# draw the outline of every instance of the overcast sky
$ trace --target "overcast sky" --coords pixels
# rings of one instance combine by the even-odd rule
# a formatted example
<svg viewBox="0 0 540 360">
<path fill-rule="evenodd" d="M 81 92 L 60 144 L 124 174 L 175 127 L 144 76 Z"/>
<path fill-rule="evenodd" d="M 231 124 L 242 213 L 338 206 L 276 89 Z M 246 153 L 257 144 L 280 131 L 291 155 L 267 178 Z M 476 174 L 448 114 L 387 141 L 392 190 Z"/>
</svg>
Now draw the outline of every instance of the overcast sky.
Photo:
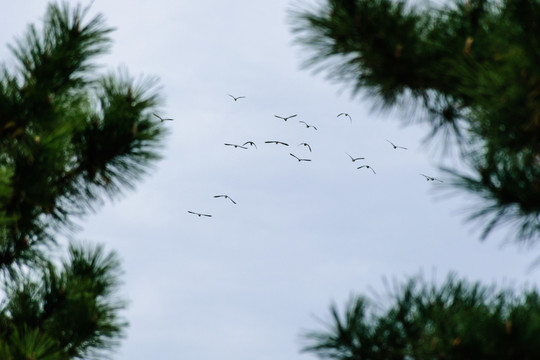
<svg viewBox="0 0 540 360">
<path fill-rule="evenodd" d="M 288 0 L 258 1 L 249 0 L 165 1 L 95 0 L 90 14 L 104 13 L 108 25 L 116 27 L 111 53 L 99 59 L 106 70 L 125 65 L 133 76 L 152 75 L 159 77 L 165 102 L 159 113 L 176 121 L 166 123 L 171 130 L 163 149 L 164 157 L 134 190 L 81 221 L 83 229 L 76 237 L 102 243 L 119 253 L 125 270 L 123 293 L 131 303 L 125 314 L 132 326 L 114 358 L 120 360 L 174 359 L 225 360 L 313 359 L 313 354 L 300 354 L 303 330 L 321 328 L 315 317 L 327 319 L 330 302 L 343 305 L 352 294 L 367 294 L 370 286 L 384 293 L 383 277 L 400 280 L 423 272 L 428 279 L 443 279 L 451 270 L 468 279 L 505 285 L 535 284 L 540 270 L 526 271 L 540 252 L 502 243 L 505 231 L 497 232 L 484 243 L 479 240 L 478 224 L 465 222 L 465 207 L 476 202 L 468 193 L 443 198 L 438 188 L 446 183 L 427 182 L 420 173 L 446 180 L 438 167 L 444 159 L 450 166 L 460 166 L 459 157 L 442 158 L 435 145 L 427 146 L 421 141 L 430 131 L 426 125 L 403 126 L 407 118 L 398 110 L 388 113 L 372 112 L 374 100 L 352 97 L 348 89 L 302 68 L 306 50 L 294 44 L 287 13 L 297 2 Z M 46 9 L 46 1 L 4 2 L 0 16 L 0 61 L 12 62 L 7 46 L 33 22 L 40 22 Z M 224 143 L 241 144 L 253 140 L 258 148 L 228 148 Z M 270 140 L 286 141 L 290 147 L 263 143 Z M 211 214 L 212 218 L 192 216 L 189 211 Z M 285 122 L 273 116 L 298 115 Z M 409 149 L 393 149 L 386 139 Z M 228 194 L 237 204 L 213 195 Z M 346 153 L 366 159 L 353 163 Z M 297 162 L 290 154 L 313 161 Z M 351 115 L 352 123 L 345 116 L 337 117 L 342 111 Z M 371 165 L 376 174 L 366 168 L 356 169 L 361 165 Z M 309 142 L 312 152 L 298 143 Z M 246 97 L 234 101 L 227 94 Z M 300 121 L 318 127 L 309 129 Z"/>
</svg>

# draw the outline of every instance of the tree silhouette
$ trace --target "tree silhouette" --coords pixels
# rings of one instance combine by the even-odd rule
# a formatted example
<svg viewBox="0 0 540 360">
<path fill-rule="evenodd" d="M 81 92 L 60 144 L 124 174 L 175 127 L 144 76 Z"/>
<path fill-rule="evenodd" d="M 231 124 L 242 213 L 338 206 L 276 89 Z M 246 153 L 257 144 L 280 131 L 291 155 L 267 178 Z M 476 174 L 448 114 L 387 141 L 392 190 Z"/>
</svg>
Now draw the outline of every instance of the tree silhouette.
<svg viewBox="0 0 540 360">
<path fill-rule="evenodd" d="M 383 109 L 397 105 L 420 105 L 424 111 L 417 118 L 424 118 L 432 128 L 432 136 L 443 133 L 443 140 L 455 140 L 465 162 L 470 169 L 466 174 L 450 169 L 453 185 L 478 195 L 482 199 L 480 207 L 469 217 L 484 222 L 483 239 L 497 226 L 507 223 L 515 225 L 512 230 L 517 240 L 533 242 L 539 238 L 540 189 L 540 2 L 533 0 L 470 0 L 456 1 L 439 6 L 413 5 L 403 0 L 327 0 L 319 8 L 294 9 L 291 17 L 296 39 L 312 52 L 306 65 L 327 71 L 330 79 L 353 85 L 353 94 L 361 91 L 377 99 Z"/>
<path fill-rule="evenodd" d="M 0 77 L 0 268 L 3 281 L 0 309 L 0 359 L 67 359 L 104 354 L 118 343 L 126 324 L 119 312 L 126 306 L 116 293 L 121 272 L 117 254 L 105 251 L 102 246 L 71 244 L 68 257 L 62 260 L 49 250 L 58 246 L 57 237 L 63 233 L 70 234 L 75 227 L 74 219 L 94 210 L 105 198 L 118 196 L 123 188 L 130 188 L 159 156 L 158 150 L 165 132 L 162 123 L 151 114 L 161 102 L 155 79 L 134 80 L 125 69 L 103 75 L 98 74 L 92 59 L 110 49 L 112 28 L 106 26 L 102 14 L 86 20 L 89 8 L 65 4 L 49 4 L 41 29 L 33 25 L 11 48 L 16 60 L 16 67 L 3 65 Z"/>
</svg>

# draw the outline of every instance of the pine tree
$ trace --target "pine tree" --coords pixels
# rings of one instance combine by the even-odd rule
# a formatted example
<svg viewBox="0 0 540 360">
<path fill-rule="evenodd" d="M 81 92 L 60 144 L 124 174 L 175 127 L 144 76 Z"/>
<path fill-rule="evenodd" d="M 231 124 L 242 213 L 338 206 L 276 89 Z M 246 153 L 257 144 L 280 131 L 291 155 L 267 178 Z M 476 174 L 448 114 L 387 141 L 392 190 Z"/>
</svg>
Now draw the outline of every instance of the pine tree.
<svg viewBox="0 0 540 360">
<path fill-rule="evenodd" d="M 526 290 L 519 297 L 510 290 L 496 290 L 494 286 L 488 287 L 450 277 L 440 286 L 427 283 L 419 277 L 409 280 L 404 284 L 396 286 L 391 295 L 388 308 L 382 309 L 381 304 L 363 296 L 353 297 L 341 315 L 337 306 L 331 305 L 331 321 L 325 323 L 326 330 L 311 331 L 304 334 L 306 343 L 304 351 L 314 353 L 323 359 L 350 360 L 382 360 L 443 359 L 447 360 L 506 359 L 540 359 L 540 344 L 537 340 L 540 329 L 540 296 L 536 290 Z"/>
<path fill-rule="evenodd" d="M 166 132 L 159 120 L 152 116 L 161 102 L 155 79 L 132 79 L 124 69 L 106 74 L 98 74 L 94 59 L 110 49 L 112 28 L 106 26 L 102 14 L 86 20 L 89 9 L 66 4 L 49 4 L 41 29 L 33 25 L 11 48 L 16 64 L 12 66 L 2 65 L 0 80 L 0 267 L 3 283 L 0 298 L 0 359 L 23 359 L 57 360 L 106 355 L 120 340 L 127 324 L 120 314 L 126 303 L 117 295 L 121 272 L 118 256 L 113 252 L 106 252 L 102 246 L 71 243 L 67 258 L 60 259 L 58 236 L 72 234 L 76 226 L 74 220 L 99 206 L 106 197 L 117 197 L 124 188 L 131 188 L 159 157 L 159 148 Z"/>
<path fill-rule="evenodd" d="M 496 227 L 508 223 L 516 226 L 510 230 L 516 240 L 532 243 L 539 239 L 540 219 L 540 31 L 540 2 L 536 0 L 463 0 L 448 2 L 440 6 L 420 5 L 402 0 L 327 0 L 318 8 L 293 10 L 291 19 L 296 37 L 311 53 L 307 65 L 328 72 L 330 79 L 353 85 L 353 93 L 361 92 L 377 99 L 383 109 L 399 105 L 421 110 L 414 118 L 426 120 L 432 129 L 432 135 L 457 145 L 470 171 L 465 174 L 452 169 L 446 169 L 451 175 L 453 185 L 478 195 L 482 201 L 469 218 L 484 222 L 483 239 Z"/>
</svg>

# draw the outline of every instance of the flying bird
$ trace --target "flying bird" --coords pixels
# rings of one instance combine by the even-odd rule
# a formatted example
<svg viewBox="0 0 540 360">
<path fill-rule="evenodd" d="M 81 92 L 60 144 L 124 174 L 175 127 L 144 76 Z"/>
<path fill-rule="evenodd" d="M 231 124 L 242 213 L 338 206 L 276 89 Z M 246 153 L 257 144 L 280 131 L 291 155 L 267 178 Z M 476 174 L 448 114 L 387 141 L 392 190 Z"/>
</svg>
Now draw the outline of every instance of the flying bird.
<svg viewBox="0 0 540 360">
<path fill-rule="evenodd" d="M 352 123 L 352 119 L 350 115 L 347 113 L 341 113 L 337 115 L 337 117 L 342 116 L 342 115 L 348 117 L 349 117 L 351 123 Z"/>
<path fill-rule="evenodd" d="M 289 146 L 288 144 L 280 141 L 265 141 L 265 143 L 269 143 L 280 144 L 285 146 Z"/>
<path fill-rule="evenodd" d="M 318 128 L 312 125 L 310 125 L 303 121 L 299 121 L 299 123 L 302 123 L 306 125 L 306 128 L 310 128 L 311 127 L 315 129 L 316 131 L 317 129 Z"/>
<path fill-rule="evenodd" d="M 436 181 L 443 182 L 442 180 L 432 177 L 422 174 L 420 174 L 420 175 L 425 177 L 427 181 Z"/>
<path fill-rule="evenodd" d="M 243 146 L 249 145 L 251 146 L 255 146 L 253 147 L 257 148 L 256 144 L 252 141 L 248 141 L 244 143 Z"/>
<path fill-rule="evenodd" d="M 376 173 L 373 168 L 368 165 L 363 165 L 359 167 L 356 169 L 364 168 L 364 167 L 368 169 L 371 169 L 375 175 Z"/>
<path fill-rule="evenodd" d="M 299 158 L 293 154 L 291 152 L 290 155 L 297 159 L 299 162 L 302 161 L 311 161 L 311 159 L 307 159 Z"/>
<path fill-rule="evenodd" d="M 247 147 L 241 145 L 226 143 L 223 145 L 229 146 L 233 146 L 234 148 L 238 148 L 247 149 Z"/>
<path fill-rule="evenodd" d="M 231 198 L 227 195 L 215 195 L 214 198 L 217 198 L 222 197 L 228 199 L 234 204 L 236 204 L 236 202 Z"/>
<path fill-rule="evenodd" d="M 290 116 L 284 117 L 279 116 L 277 115 L 273 115 L 277 118 L 282 119 L 285 121 L 287 121 L 289 119 L 297 116 L 297 114 L 295 114 Z"/>
<path fill-rule="evenodd" d="M 398 146 L 394 144 L 390 141 L 387 139 L 385 140 L 390 143 L 393 147 L 395 149 L 399 148 L 403 149 L 407 149 L 407 148 L 400 146 Z"/>
<path fill-rule="evenodd" d="M 305 143 L 300 143 L 298 146 L 302 145 L 307 147 L 311 153 L 312 151 L 312 150 L 309 144 L 304 142 Z"/>
<path fill-rule="evenodd" d="M 350 154 L 346 153 L 350 158 L 351 158 L 352 162 L 356 162 L 355 161 L 364 159 L 366 158 L 361 157 L 357 158 L 353 158 Z"/>
<path fill-rule="evenodd" d="M 203 216 L 208 217 L 212 217 L 212 215 L 200 213 L 194 212 L 192 211 L 188 211 L 188 213 L 196 215 L 200 217 Z"/>
<path fill-rule="evenodd" d="M 234 99 L 234 101 L 237 101 L 238 99 L 245 98 L 245 96 L 240 96 L 236 97 L 230 94 L 227 95 Z"/>
<path fill-rule="evenodd" d="M 157 118 L 161 120 L 161 122 L 166 121 L 172 121 L 175 119 L 169 118 L 163 118 L 158 115 L 154 113 L 152 114 L 157 117 Z"/>
</svg>

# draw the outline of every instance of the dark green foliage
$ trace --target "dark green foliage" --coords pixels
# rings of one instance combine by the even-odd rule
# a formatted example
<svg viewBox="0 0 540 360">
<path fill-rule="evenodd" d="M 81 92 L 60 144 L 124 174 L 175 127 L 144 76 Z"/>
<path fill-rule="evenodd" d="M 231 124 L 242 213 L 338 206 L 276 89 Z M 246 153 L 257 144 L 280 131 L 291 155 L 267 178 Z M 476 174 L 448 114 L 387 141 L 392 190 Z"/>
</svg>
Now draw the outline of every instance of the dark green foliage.
<svg viewBox="0 0 540 360">
<path fill-rule="evenodd" d="M 453 1 L 442 7 L 414 6 L 403 0 L 327 0 L 319 9 L 294 11 L 292 18 L 297 39 L 313 52 L 307 65 L 319 64 L 319 70 L 326 69 L 333 80 L 352 83 L 355 92 L 362 90 L 380 100 L 383 108 L 399 104 L 419 104 L 427 111 L 419 118 L 426 118 L 433 129 L 432 136 L 441 132 L 457 140 L 461 152 L 473 175 L 463 175 L 448 169 L 454 180 L 452 184 L 478 194 L 488 202 L 471 216 L 486 221 L 483 238 L 497 225 L 509 222 L 517 226 L 517 239 L 527 241 L 539 240 L 540 230 L 540 50 L 540 0 L 479 0 Z"/>
<path fill-rule="evenodd" d="M 494 287 L 486 287 L 450 277 L 440 286 L 430 285 L 417 278 L 409 281 L 396 290 L 387 309 L 383 309 L 364 297 L 353 298 L 346 307 L 344 315 L 340 315 L 335 305 L 331 307 L 332 320 L 325 331 L 308 332 L 305 337 L 309 344 L 303 349 L 321 357 L 341 360 L 438 359 L 455 360 L 480 359 L 540 359 L 540 344 L 537 340 L 540 329 L 540 295 L 534 290 L 526 291 L 519 297 L 509 290 L 496 291 Z"/>
<path fill-rule="evenodd" d="M 115 298 L 114 294 L 118 285 L 119 261 L 114 253 L 105 254 L 103 248 L 99 247 L 93 249 L 71 246 L 70 251 L 70 259 L 62 263 L 61 269 L 51 264 L 42 270 L 41 277 L 34 280 L 28 278 L 23 282 L 14 282 L 8 286 L 7 299 L 4 303 L 0 315 L 0 339 L 0 358 L 5 359 L 31 358 L 42 359 L 38 354 L 52 354 L 51 359 L 69 359 L 90 354 L 97 355 L 113 347 L 126 324 L 119 318 L 118 311 L 125 307 L 124 302 Z M 36 336 L 40 341 L 33 340 Z"/>
<path fill-rule="evenodd" d="M 95 69 L 90 60 L 107 50 L 110 44 L 109 34 L 111 29 L 105 26 L 101 15 L 83 23 L 85 12 L 78 7 L 72 10 L 67 6 L 49 5 L 41 36 L 34 26 L 30 28 L 28 35 L 13 48 L 19 63 L 19 73 L 12 76 L 6 68 L 0 82 L 0 175 L 4 174 L 0 182 L 0 209 L 3 221 L 9 223 L 0 234 L 0 268 L 36 259 L 37 245 L 45 243 L 50 234 L 50 230 L 72 225 L 71 217 L 84 214 L 100 201 L 103 193 L 113 196 L 118 195 L 122 186 L 131 186 L 144 172 L 149 164 L 158 157 L 156 150 L 165 132 L 160 123 L 152 118 L 151 113 L 160 102 L 154 80 L 143 80 L 137 83 L 124 71 L 99 77 L 88 70 Z"/>
<path fill-rule="evenodd" d="M 116 296 L 120 272 L 118 259 L 114 253 L 106 253 L 102 247 L 71 246 L 69 259 L 60 264 L 50 251 L 56 245 L 55 236 L 74 229 L 74 219 L 96 208 L 105 198 L 118 196 L 123 188 L 131 188 L 159 157 L 158 150 L 166 133 L 162 124 L 151 115 L 161 102 L 155 79 L 133 80 L 124 69 L 104 75 L 97 74 L 93 59 L 109 49 L 111 28 L 107 27 L 101 15 L 85 21 L 88 8 L 65 5 L 49 4 L 41 30 L 32 25 L 26 34 L 11 47 L 17 62 L 14 68 L 3 66 L 0 73 L 0 274 L 4 282 L 0 306 L 0 359 L 12 360 L 25 359 L 56 360 L 106 355 L 119 342 L 126 324 L 119 314 L 126 304 Z"/>
</svg>

